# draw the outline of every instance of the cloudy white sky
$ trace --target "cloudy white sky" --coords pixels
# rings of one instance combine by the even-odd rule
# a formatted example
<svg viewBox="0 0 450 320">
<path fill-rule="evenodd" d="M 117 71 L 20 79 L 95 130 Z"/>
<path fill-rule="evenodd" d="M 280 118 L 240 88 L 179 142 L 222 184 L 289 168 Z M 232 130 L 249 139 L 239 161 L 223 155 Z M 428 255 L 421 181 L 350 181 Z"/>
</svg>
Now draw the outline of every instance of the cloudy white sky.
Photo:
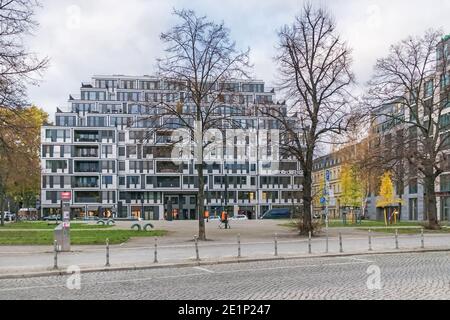
<svg viewBox="0 0 450 320">
<path fill-rule="evenodd" d="M 29 88 L 30 100 L 53 115 L 57 107 L 66 107 L 69 93 L 78 93 L 81 81 L 89 81 L 93 74 L 116 74 L 139 75 L 155 73 L 155 59 L 163 54 L 159 35 L 176 22 L 171 14 L 173 8 L 189 8 L 216 21 L 225 21 L 238 45 L 243 49 L 250 47 L 255 77 L 273 85 L 276 78 L 276 66 L 273 61 L 277 39 L 276 30 L 293 20 L 294 14 L 300 10 L 303 1 L 298 0 L 103 0 L 42 0 L 43 7 L 37 11 L 37 19 L 41 26 L 35 31 L 35 36 L 29 40 L 29 46 L 34 51 L 50 57 L 52 63 L 39 87 Z M 314 0 L 313 3 L 328 6 L 335 16 L 340 32 L 354 50 L 354 71 L 361 86 L 369 79 L 374 61 L 387 53 L 389 45 L 411 34 L 421 34 L 428 28 L 442 28 L 445 33 L 450 33 L 450 0 Z"/>
</svg>

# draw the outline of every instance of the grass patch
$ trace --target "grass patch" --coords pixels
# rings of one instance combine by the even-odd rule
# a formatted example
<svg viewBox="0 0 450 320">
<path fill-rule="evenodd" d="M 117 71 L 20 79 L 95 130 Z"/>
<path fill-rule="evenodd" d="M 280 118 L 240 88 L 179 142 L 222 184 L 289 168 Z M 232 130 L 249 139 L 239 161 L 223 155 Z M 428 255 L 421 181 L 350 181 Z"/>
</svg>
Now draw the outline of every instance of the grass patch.
<svg viewBox="0 0 450 320">
<path fill-rule="evenodd" d="M 341 220 L 329 220 L 329 228 L 338 227 L 354 228 L 369 227 L 384 227 L 385 225 L 384 221 L 368 220 L 362 220 L 360 224 L 353 224 L 348 221 L 345 226 Z M 419 227 L 423 226 L 420 223 L 412 221 L 403 221 L 396 224 L 390 227 L 396 227 L 394 226 L 402 227 L 415 226 Z M 278 226 L 288 227 L 292 228 L 296 228 L 298 224 L 297 220 L 284 223 L 278 224 Z M 322 227 L 325 227 L 325 222 L 323 219 L 321 222 Z"/>
<path fill-rule="evenodd" d="M 54 222 L 38 221 L 22 221 L 24 222 L 10 223 L 5 223 L 4 227 L 0 226 L 0 230 L 13 229 L 33 229 L 52 230 L 58 225 Z M 76 229 L 97 229 L 110 228 L 111 226 L 106 225 L 90 224 L 79 222 L 71 222 L 71 230 Z"/>
<path fill-rule="evenodd" d="M 105 244 L 107 237 L 110 244 L 117 244 L 128 241 L 131 237 L 147 237 L 164 236 L 167 232 L 164 230 L 141 231 L 131 230 L 117 230 L 112 229 L 98 230 L 79 230 L 75 229 L 71 231 L 71 245 L 82 245 Z M 0 245 L 53 245 L 54 235 L 52 230 L 38 231 L 21 231 L 0 232 Z"/>
<path fill-rule="evenodd" d="M 384 221 L 374 220 L 363 220 L 362 219 L 361 224 L 351 223 L 351 221 L 347 220 L 347 224 L 343 224 L 342 220 L 329 220 L 329 227 L 382 227 L 386 226 Z M 392 227 L 398 226 L 399 227 L 415 226 L 419 227 L 422 225 L 418 222 L 414 221 L 402 221 L 396 223 L 398 224 L 394 225 L 388 225 Z M 323 224 L 325 225 L 325 223 L 323 220 Z"/>
<path fill-rule="evenodd" d="M 398 228 L 398 234 L 420 234 L 420 232 L 421 228 Z M 392 227 L 390 228 L 375 228 L 370 230 L 374 232 L 384 233 L 395 234 L 396 227 Z M 450 233 L 450 228 L 444 228 L 437 230 L 432 230 L 424 228 L 424 233 L 431 234 Z M 357 228 L 360 230 L 364 230 L 368 231 L 370 229 L 368 228 Z"/>
</svg>

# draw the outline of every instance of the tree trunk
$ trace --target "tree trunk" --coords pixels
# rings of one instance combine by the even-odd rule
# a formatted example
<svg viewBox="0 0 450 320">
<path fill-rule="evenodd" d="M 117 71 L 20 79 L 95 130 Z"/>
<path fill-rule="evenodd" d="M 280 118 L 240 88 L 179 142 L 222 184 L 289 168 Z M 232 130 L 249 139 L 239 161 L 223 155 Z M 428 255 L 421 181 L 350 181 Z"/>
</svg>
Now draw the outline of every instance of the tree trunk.
<svg viewBox="0 0 450 320">
<path fill-rule="evenodd" d="M 206 235 L 204 217 L 204 201 L 205 197 L 204 188 L 203 164 L 203 162 L 202 161 L 201 163 L 197 164 L 197 171 L 199 182 L 198 194 L 197 199 L 198 216 L 199 224 L 199 232 L 198 239 L 203 241 L 206 240 Z"/>
<path fill-rule="evenodd" d="M 435 179 L 434 174 L 432 169 L 430 173 L 426 174 L 424 178 L 425 203 L 426 207 L 426 212 L 428 220 L 428 227 L 431 229 L 439 229 L 439 224 L 437 218 L 436 198 L 435 187 Z"/>
<path fill-rule="evenodd" d="M 311 219 L 312 214 L 311 210 L 312 200 L 312 180 L 311 171 L 307 170 L 304 170 L 304 177 L 302 185 L 303 187 L 303 191 L 302 195 L 303 201 L 303 214 L 300 232 L 301 235 L 308 235 L 310 231 L 313 234 L 313 229 Z"/>
<path fill-rule="evenodd" d="M 0 195 L 0 214 L 1 226 L 3 227 L 5 223 L 4 210 L 4 203 L 5 203 L 3 195 Z"/>
<path fill-rule="evenodd" d="M 399 204 L 398 217 L 398 221 L 402 221 L 401 220 L 403 205 L 402 201 L 400 201 Z M 403 194 L 404 186 L 402 182 L 400 185 L 400 191 L 398 191 L 398 195 L 400 200 L 403 200 Z"/>
</svg>

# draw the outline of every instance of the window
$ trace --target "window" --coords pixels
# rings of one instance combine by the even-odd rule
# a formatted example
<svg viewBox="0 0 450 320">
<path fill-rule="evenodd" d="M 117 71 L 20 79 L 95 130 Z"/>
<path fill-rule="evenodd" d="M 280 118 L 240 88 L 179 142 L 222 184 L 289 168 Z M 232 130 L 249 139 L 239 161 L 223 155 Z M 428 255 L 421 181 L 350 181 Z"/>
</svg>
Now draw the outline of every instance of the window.
<svg viewBox="0 0 450 320">
<path fill-rule="evenodd" d="M 42 157 L 53 157 L 54 147 L 53 145 L 42 145 Z"/>
<path fill-rule="evenodd" d="M 109 185 L 112 184 L 113 178 L 112 176 L 103 176 L 102 178 L 103 184 Z"/>
<path fill-rule="evenodd" d="M 102 170 L 109 172 L 115 172 L 115 161 L 102 161 Z"/>
<path fill-rule="evenodd" d="M 137 185 L 141 182 L 138 181 L 140 181 L 140 177 L 138 176 L 127 176 L 127 186 L 132 185 Z"/>
<path fill-rule="evenodd" d="M 106 122 L 105 121 L 105 117 L 89 116 L 87 118 L 87 126 L 90 127 L 104 127 Z"/>
<path fill-rule="evenodd" d="M 411 179 L 409 182 L 409 194 L 417 194 L 418 192 L 418 184 L 417 179 Z"/>
<path fill-rule="evenodd" d="M 99 172 L 99 166 L 98 162 L 94 161 L 90 162 L 92 161 L 87 162 L 85 161 L 76 161 L 75 164 L 75 172 Z"/>
<path fill-rule="evenodd" d="M 126 147 L 127 153 L 127 157 L 134 156 L 138 155 L 137 154 L 137 147 L 135 146 L 128 146 Z"/>
<path fill-rule="evenodd" d="M 440 178 L 440 192 L 446 192 L 450 191 L 450 175 L 446 174 L 447 175 L 441 175 Z"/>
<path fill-rule="evenodd" d="M 56 129 L 46 129 L 46 131 L 45 135 L 46 139 L 50 139 L 52 141 L 50 142 L 55 142 L 58 140 L 62 140 L 65 142 L 70 139 L 70 130 Z"/>
<path fill-rule="evenodd" d="M 424 93 L 425 91 L 425 97 L 431 97 L 433 95 L 434 89 L 434 84 L 433 80 L 430 80 L 425 83 L 425 88 Z"/>
<path fill-rule="evenodd" d="M 99 203 L 100 201 L 100 192 L 98 191 L 79 191 L 75 192 L 75 202 L 78 203 Z"/>
<path fill-rule="evenodd" d="M 76 117 L 74 116 L 56 116 L 56 126 L 67 126 L 72 127 L 76 125 Z"/>
<path fill-rule="evenodd" d="M 63 170 L 67 169 L 67 161 L 65 160 L 47 160 L 46 163 L 46 168 L 51 170 L 51 172 L 57 172 L 57 170 Z"/>
<path fill-rule="evenodd" d="M 102 148 L 102 154 L 106 156 L 111 155 L 112 155 L 113 152 L 112 145 L 103 145 Z"/>
</svg>

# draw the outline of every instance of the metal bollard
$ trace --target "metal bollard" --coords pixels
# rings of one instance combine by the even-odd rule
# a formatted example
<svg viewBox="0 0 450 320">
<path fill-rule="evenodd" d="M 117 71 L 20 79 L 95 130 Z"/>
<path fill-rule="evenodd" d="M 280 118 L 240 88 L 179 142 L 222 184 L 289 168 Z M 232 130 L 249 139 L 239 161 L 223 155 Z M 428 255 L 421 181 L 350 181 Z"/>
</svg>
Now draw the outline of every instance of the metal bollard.
<svg viewBox="0 0 450 320">
<path fill-rule="evenodd" d="M 196 258 L 197 261 L 200 261 L 198 246 L 198 239 L 196 235 L 194 237 L 195 244 Z"/>
<path fill-rule="evenodd" d="M 58 269 L 58 255 L 57 244 L 57 240 L 54 240 L 54 264 L 53 269 Z"/>
<path fill-rule="evenodd" d="M 311 246 L 311 231 L 309 231 L 308 242 L 308 253 L 310 254 L 312 253 Z"/>
<path fill-rule="evenodd" d="M 157 237 L 155 237 L 154 252 L 154 263 L 158 263 L 157 254 Z"/>
<path fill-rule="evenodd" d="M 241 247 L 240 234 L 237 235 L 238 249 L 238 258 L 242 257 L 241 256 Z"/>
<path fill-rule="evenodd" d="M 368 247 L 369 245 L 368 251 L 372 251 L 372 240 L 371 233 L 371 229 L 369 229 L 368 232 Z"/>
<path fill-rule="evenodd" d="M 106 242 L 106 261 L 105 266 L 108 267 L 110 266 L 109 257 L 110 259 L 109 248 L 109 240 L 107 237 Z"/>
<path fill-rule="evenodd" d="M 425 229 L 421 228 L 421 247 L 422 249 L 426 248 L 424 246 L 424 230 Z"/>
<path fill-rule="evenodd" d="M 395 229 L 395 248 L 398 249 L 399 249 L 398 236 L 398 229 Z"/>
<path fill-rule="evenodd" d="M 278 252 L 277 237 L 277 233 L 275 233 L 274 240 L 274 255 L 277 256 L 278 256 Z"/>
<path fill-rule="evenodd" d="M 342 237 L 342 235 L 340 231 L 339 234 L 339 248 L 340 246 L 339 252 L 342 253 L 343 253 Z"/>
</svg>

